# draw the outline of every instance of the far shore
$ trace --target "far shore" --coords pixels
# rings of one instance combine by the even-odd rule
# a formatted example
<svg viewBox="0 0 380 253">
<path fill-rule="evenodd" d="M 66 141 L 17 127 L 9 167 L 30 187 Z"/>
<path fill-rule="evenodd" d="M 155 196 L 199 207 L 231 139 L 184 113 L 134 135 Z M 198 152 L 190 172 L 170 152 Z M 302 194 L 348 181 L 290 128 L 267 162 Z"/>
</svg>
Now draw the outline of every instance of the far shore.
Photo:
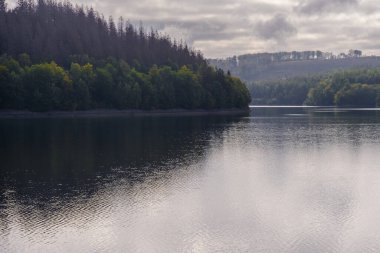
<svg viewBox="0 0 380 253">
<path fill-rule="evenodd" d="M 249 114 L 249 108 L 240 109 L 234 108 L 232 109 L 204 110 L 200 109 L 194 110 L 177 109 L 159 110 L 114 110 L 100 109 L 96 110 L 74 111 L 59 111 L 37 112 L 26 111 L 8 110 L 0 110 L 0 118 L 46 118 L 69 117 L 113 117 L 117 116 L 134 117 L 159 116 L 195 116 L 218 115 L 232 115 L 241 116 Z"/>
</svg>

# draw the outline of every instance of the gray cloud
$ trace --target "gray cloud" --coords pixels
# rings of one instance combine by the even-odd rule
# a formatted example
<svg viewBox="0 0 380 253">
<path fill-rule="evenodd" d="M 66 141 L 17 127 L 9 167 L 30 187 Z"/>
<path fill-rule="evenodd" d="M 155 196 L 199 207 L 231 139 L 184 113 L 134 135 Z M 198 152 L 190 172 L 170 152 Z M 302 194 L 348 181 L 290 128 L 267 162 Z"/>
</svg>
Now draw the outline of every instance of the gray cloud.
<svg viewBox="0 0 380 253">
<path fill-rule="evenodd" d="M 363 49 L 366 54 L 380 54 L 380 48 L 377 32 L 380 27 L 380 6 L 377 0 L 233 0 L 179 0 L 175 1 L 169 0 L 69 0 L 75 4 L 91 6 L 106 17 L 111 15 L 115 18 L 122 16 L 137 26 L 141 20 L 147 30 L 151 27 L 178 40 L 184 40 L 196 49 L 202 50 L 206 57 L 224 57 L 239 54 L 269 51 L 316 50 L 331 51 L 337 53 L 353 48 Z M 14 6 L 17 0 L 6 0 L 10 7 Z"/>
<path fill-rule="evenodd" d="M 301 13 L 306 14 L 336 13 L 340 13 L 345 12 L 348 8 L 358 6 L 359 2 L 359 0 L 302 0 L 295 8 L 295 10 Z"/>
<path fill-rule="evenodd" d="M 296 27 L 291 23 L 285 15 L 281 14 L 277 14 L 272 18 L 266 21 L 261 21 L 256 24 L 255 28 L 255 32 L 258 37 L 265 39 L 271 39 L 280 42 L 285 40 L 291 36 L 296 35 L 297 31 Z"/>
</svg>

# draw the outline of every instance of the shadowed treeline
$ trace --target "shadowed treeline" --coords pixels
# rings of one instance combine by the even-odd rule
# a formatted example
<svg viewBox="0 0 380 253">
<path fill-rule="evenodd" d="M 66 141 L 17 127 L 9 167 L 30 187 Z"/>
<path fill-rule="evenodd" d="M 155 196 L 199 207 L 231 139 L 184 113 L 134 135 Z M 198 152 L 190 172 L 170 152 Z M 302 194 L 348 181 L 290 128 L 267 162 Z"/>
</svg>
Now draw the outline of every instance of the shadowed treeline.
<svg viewBox="0 0 380 253">
<path fill-rule="evenodd" d="M 142 28 L 138 29 L 120 19 L 117 26 L 111 18 L 108 22 L 99 14 L 93 10 L 80 7 L 73 7 L 71 3 L 41 0 L 37 2 L 20 0 L 14 9 L 6 10 L 4 0 L 0 0 L 0 69 L 0 109 L 39 111 L 106 109 L 206 109 L 239 108 L 247 107 L 250 101 L 250 95 L 244 84 L 238 79 L 207 65 L 201 54 L 154 31 L 148 33 Z"/>
<path fill-rule="evenodd" d="M 116 25 L 111 17 L 107 22 L 102 15 L 91 8 L 74 6 L 68 1 L 63 2 L 40 0 L 36 1 L 19 0 L 17 6 L 13 9 L 5 9 L 5 0 L 0 0 L 0 55 L 5 53 L 14 56 L 24 53 L 30 55 L 32 62 L 54 61 L 67 68 L 74 59 L 80 63 L 85 63 L 94 59 L 100 60 L 112 57 L 123 59 L 136 68 L 147 71 L 153 64 L 177 67 L 190 64 L 203 64 L 204 60 L 201 54 L 192 50 L 182 43 L 173 42 L 168 36 L 160 35 L 155 31 L 146 32 L 142 27 L 138 28 L 120 18 Z"/>
</svg>

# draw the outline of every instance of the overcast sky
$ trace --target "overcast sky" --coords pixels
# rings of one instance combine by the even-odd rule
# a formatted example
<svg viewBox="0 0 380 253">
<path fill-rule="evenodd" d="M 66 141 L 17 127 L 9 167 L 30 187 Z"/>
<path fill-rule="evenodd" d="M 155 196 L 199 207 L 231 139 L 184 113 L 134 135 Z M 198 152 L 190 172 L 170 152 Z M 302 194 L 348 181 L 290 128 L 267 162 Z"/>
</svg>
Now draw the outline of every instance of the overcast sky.
<svg viewBox="0 0 380 253">
<path fill-rule="evenodd" d="M 194 48 L 202 51 L 206 57 L 219 58 L 247 53 L 304 50 L 316 50 L 329 51 L 337 53 L 346 51 L 351 48 L 363 50 L 365 54 L 380 54 L 380 7 L 379 0 L 238 0 L 233 1 L 221 0 L 132 0 L 71 0 L 71 2 L 91 6 L 104 15 L 117 17 L 122 16 L 134 23 L 141 21 L 146 26 L 151 26 L 159 31 L 184 40 Z M 8 1 L 11 6 L 16 0 Z"/>
</svg>

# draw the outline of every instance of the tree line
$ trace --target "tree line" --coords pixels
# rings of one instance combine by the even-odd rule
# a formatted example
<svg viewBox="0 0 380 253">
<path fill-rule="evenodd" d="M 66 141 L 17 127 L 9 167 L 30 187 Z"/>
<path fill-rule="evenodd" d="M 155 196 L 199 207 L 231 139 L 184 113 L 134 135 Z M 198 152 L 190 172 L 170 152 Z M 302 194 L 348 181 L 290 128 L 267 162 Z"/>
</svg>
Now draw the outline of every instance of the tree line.
<svg viewBox="0 0 380 253">
<path fill-rule="evenodd" d="M 320 76 L 310 76 L 308 77 L 299 77 L 288 79 L 283 80 L 263 81 L 258 81 L 251 83 L 248 87 L 252 96 L 253 104 L 264 105 L 303 105 L 311 88 L 315 87 L 318 82 L 324 77 Z"/>
<path fill-rule="evenodd" d="M 380 69 L 357 69 L 359 70 L 354 70 L 339 72 L 325 78 L 318 83 L 315 87 L 311 88 L 305 101 L 305 104 L 312 105 L 319 105 L 330 106 L 334 105 L 341 106 L 374 107 L 380 107 Z"/>
<path fill-rule="evenodd" d="M 196 72 L 185 66 L 178 69 L 174 69 L 168 66 L 152 66 L 147 73 L 141 72 L 131 67 L 126 61 L 110 58 L 95 65 L 88 63 L 83 65 L 76 63 L 71 63 L 70 68 L 66 69 L 54 62 L 37 64 L 32 64 L 28 55 L 22 53 L 17 60 L 8 56 L 0 56 L 0 109 L 12 109 L 38 111 L 65 110 L 114 109 L 170 109 L 174 108 L 197 109 L 245 108 L 250 103 L 250 94 L 246 87 L 239 79 L 226 74 L 222 71 L 206 65 L 201 65 Z"/>
<path fill-rule="evenodd" d="M 73 6 L 69 1 L 59 2 L 52 0 L 39 0 L 35 2 L 31 0 L 18 0 L 17 7 L 7 10 L 5 0 L 0 0 L 0 55 L 5 53 L 15 57 L 26 52 L 34 63 L 47 62 L 53 61 L 67 68 L 70 67 L 73 57 L 81 57 L 84 62 L 86 58 L 101 59 L 112 57 L 124 60 L 140 71 L 148 71 L 151 66 L 155 64 L 159 66 L 166 65 L 177 68 L 186 65 L 199 65 L 205 63 L 201 53 L 190 49 L 185 43 L 175 41 L 166 35 L 162 35 L 152 29 L 148 32 L 141 26 L 137 28 L 127 21 L 121 16 L 116 23 L 112 17 L 107 20 L 100 14 L 91 8 L 80 6 Z"/>
<path fill-rule="evenodd" d="M 373 107 L 380 106 L 380 67 L 373 69 L 355 69 L 344 71 L 338 71 L 334 73 L 322 76 L 299 77 L 286 80 L 259 82 L 252 83 L 249 87 L 254 104 L 291 105 L 300 105 L 304 104 L 318 106 L 344 106 L 367 107 Z"/>
<path fill-rule="evenodd" d="M 177 42 L 152 30 L 147 33 L 142 27 L 138 28 L 120 18 L 116 25 L 112 18 L 107 21 L 98 13 L 91 8 L 74 6 L 68 2 L 58 2 L 51 0 L 40 0 L 36 3 L 31 0 L 19 0 L 16 8 L 7 10 L 5 0 L 0 0 L 0 109 L 12 109 L 38 111 L 105 109 L 170 109 L 174 108 L 193 109 L 243 108 L 249 105 L 251 97 L 246 87 L 239 79 L 207 65 L 201 53 L 190 49 L 186 44 Z"/>
</svg>

